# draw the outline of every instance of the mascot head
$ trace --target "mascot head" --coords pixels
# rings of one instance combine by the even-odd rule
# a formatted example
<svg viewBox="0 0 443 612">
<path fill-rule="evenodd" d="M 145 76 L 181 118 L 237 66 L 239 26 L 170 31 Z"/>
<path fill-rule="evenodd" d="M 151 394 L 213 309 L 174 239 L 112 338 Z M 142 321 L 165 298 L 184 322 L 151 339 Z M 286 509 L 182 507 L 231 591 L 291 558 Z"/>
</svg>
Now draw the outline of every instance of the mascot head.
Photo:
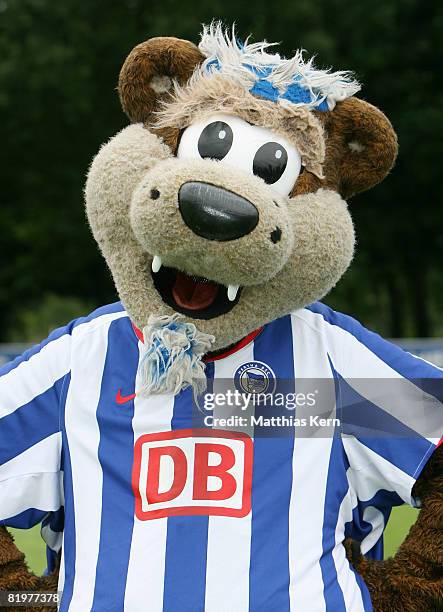
<svg viewBox="0 0 443 612">
<path fill-rule="evenodd" d="M 133 322 L 144 331 L 146 347 L 145 371 L 146 391 L 176 391 L 202 378 L 202 355 L 227 347 L 268 322 L 321 298 L 335 285 L 352 261 L 355 234 L 346 199 L 380 182 L 393 165 L 398 147 L 391 123 L 377 108 L 353 96 L 360 88 L 350 73 L 318 69 L 298 51 L 288 60 L 273 52 L 270 43 L 242 43 L 216 23 L 204 29 L 199 46 L 174 38 L 153 38 L 135 47 L 126 60 L 120 73 L 119 92 L 122 105 L 132 123 L 104 145 L 92 163 L 86 187 L 87 215 L 95 237 L 111 271 L 120 297 Z"/>
</svg>

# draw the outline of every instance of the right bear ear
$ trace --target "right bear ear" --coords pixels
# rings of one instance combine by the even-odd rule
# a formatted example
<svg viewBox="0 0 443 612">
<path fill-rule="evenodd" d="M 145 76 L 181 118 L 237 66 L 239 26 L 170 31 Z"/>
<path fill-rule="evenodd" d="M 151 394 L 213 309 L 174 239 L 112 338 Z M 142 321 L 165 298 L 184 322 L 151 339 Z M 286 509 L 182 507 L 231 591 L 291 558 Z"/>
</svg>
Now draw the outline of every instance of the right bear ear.
<svg viewBox="0 0 443 612">
<path fill-rule="evenodd" d="M 190 77 L 197 66 L 204 60 L 204 56 L 194 44 L 188 41 L 171 37 L 156 37 L 148 40 L 136 46 L 127 57 L 120 72 L 118 88 L 119 97 L 124 111 L 132 122 L 149 122 L 152 114 L 158 107 L 160 100 L 170 92 L 174 80 L 183 85 Z"/>
<path fill-rule="evenodd" d="M 384 179 L 392 167 L 396 159 L 398 146 L 396 133 L 388 119 L 380 110 L 363 100 L 353 96 L 343 101 L 339 102 L 333 110 L 325 114 L 326 144 L 326 157 L 324 165 L 324 171 L 326 182 L 340 193 L 345 199 L 372 187 Z"/>
</svg>

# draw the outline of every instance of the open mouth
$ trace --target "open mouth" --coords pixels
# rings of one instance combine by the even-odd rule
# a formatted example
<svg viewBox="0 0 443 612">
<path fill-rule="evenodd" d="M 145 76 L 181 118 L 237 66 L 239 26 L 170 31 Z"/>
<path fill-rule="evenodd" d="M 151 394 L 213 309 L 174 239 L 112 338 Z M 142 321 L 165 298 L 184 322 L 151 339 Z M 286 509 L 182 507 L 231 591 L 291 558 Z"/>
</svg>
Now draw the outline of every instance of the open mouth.
<svg viewBox="0 0 443 612">
<path fill-rule="evenodd" d="M 152 268 L 152 276 L 155 287 L 161 296 L 164 302 L 176 311 L 192 318 L 201 319 L 211 319 L 229 312 L 239 300 L 241 288 L 232 285 L 228 287 L 203 277 L 188 275 L 176 269 L 160 265 L 159 258 L 154 257 Z"/>
</svg>

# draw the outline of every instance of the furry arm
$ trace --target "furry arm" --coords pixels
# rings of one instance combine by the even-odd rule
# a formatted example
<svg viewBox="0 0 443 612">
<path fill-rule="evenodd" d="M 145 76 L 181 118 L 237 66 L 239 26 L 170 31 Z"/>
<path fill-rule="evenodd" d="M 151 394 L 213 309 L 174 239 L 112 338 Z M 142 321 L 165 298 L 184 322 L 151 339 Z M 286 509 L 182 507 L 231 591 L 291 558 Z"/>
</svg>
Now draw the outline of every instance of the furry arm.
<svg viewBox="0 0 443 612">
<path fill-rule="evenodd" d="M 361 574 L 367 585 L 371 595 L 374 612 L 437 612 L 443 610 L 443 446 L 440 446 L 434 453 L 422 473 L 413 490 L 414 499 L 420 500 L 421 508 L 417 521 L 411 528 L 407 537 L 394 557 L 383 561 L 373 561 L 362 556 L 355 546 L 347 547 L 349 557 L 356 570 Z"/>
<path fill-rule="evenodd" d="M 39 577 L 30 572 L 25 562 L 24 555 L 16 546 L 12 537 L 5 527 L 0 526 L 0 592 L 9 591 L 20 591 L 43 592 L 47 593 L 56 592 L 58 577 L 58 570 L 48 576 Z M 50 611 L 54 611 L 55 607 L 37 607 L 35 605 L 28 607 L 10 607 L 4 608 L 0 606 L 0 610 L 8 610 L 8 612 L 31 612 L 38 609 L 42 612 Z"/>
</svg>

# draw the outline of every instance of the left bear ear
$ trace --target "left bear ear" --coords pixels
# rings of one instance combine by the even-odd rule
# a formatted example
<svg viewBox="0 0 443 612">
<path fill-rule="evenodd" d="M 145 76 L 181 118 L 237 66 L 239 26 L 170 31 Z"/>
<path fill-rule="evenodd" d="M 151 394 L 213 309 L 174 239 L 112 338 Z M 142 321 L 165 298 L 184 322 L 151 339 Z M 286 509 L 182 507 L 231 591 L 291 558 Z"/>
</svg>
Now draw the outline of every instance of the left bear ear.
<svg viewBox="0 0 443 612">
<path fill-rule="evenodd" d="M 120 72 L 118 90 L 122 108 L 132 122 L 149 122 L 153 113 L 158 107 L 160 100 L 170 93 L 174 80 L 183 85 L 190 77 L 197 66 L 205 59 L 195 44 L 188 41 L 171 37 L 156 37 L 148 40 L 136 46 L 127 57 Z"/>
<path fill-rule="evenodd" d="M 324 123 L 326 135 L 326 153 L 324 167 L 325 180 L 346 199 L 358 193 L 369 189 L 384 179 L 393 166 L 397 155 L 398 146 L 396 133 L 388 119 L 380 110 L 363 100 L 351 97 L 338 103 L 333 110 L 325 114 Z"/>
</svg>

